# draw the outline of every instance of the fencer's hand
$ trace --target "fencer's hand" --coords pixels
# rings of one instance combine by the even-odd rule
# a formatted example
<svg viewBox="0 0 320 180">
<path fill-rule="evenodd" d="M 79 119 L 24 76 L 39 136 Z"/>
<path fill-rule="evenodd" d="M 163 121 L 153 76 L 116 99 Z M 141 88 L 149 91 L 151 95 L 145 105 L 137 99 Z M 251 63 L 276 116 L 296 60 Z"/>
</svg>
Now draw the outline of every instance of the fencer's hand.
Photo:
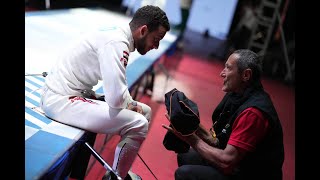
<svg viewBox="0 0 320 180">
<path fill-rule="evenodd" d="M 143 111 L 142 106 L 138 105 L 135 101 L 135 103 L 129 103 L 127 109 L 137 112 L 141 114 L 143 114 Z"/>
</svg>

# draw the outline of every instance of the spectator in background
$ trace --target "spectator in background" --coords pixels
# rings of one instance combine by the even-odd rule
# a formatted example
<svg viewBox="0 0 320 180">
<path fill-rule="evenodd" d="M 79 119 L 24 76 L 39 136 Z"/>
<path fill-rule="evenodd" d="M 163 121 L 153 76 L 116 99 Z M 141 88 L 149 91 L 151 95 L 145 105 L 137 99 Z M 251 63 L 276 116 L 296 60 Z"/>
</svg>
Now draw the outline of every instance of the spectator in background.
<svg viewBox="0 0 320 180">
<path fill-rule="evenodd" d="M 216 56 L 218 55 L 214 52 L 213 52 L 209 54 L 209 58 L 220 58 L 224 59 L 230 55 L 235 49 L 244 49 L 248 48 L 248 44 L 250 40 L 252 33 L 253 29 L 255 26 L 257 22 L 257 6 L 258 1 L 252 0 L 246 0 L 244 1 L 240 1 L 237 3 L 241 3 L 239 8 L 240 8 L 236 13 L 234 18 L 236 25 L 231 31 L 225 42 L 224 47 L 224 51 L 221 56 Z"/>
<path fill-rule="evenodd" d="M 180 0 L 180 4 L 181 20 L 180 24 L 174 27 L 179 30 L 180 30 L 180 34 L 177 40 L 178 42 L 178 48 L 181 49 L 183 48 L 183 40 L 185 31 L 187 27 L 187 24 L 190 12 L 192 6 L 193 0 Z"/>
<path fill-rule="evenodd" d="M 247 48 L 251 35 L 252 31 L 255 26 L 257 22 L 257 13 L 256 4 L 251 0 L 247 0 L 243 6 L 240 13 L 241 14 L 241 18 L 236 27 L 231 33 L 229 39 L 228 37 L 227 43 L 229 48 L 229 52 L 233 52 L 236 49 L 240 49 Z"/>
</svg>

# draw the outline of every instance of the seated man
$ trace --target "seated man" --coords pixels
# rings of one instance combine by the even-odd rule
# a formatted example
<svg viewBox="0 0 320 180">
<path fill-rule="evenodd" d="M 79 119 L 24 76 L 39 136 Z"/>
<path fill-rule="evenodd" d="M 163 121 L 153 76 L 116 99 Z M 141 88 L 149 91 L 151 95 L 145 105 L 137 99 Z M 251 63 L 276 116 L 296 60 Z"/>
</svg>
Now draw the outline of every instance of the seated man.
<svg viewBox="0 0 320 180">
<path fill-rule="evenodd" d="M 161 40 L 170 29 L 169 22 L 165 12 L 156 6 L 147 5 L 138 9 L 129 24 L 122 27 L 117 27 L 84 36 L 83 39 L 78 42 L 68 51 L 62 57 L 47 76 L 44 89 L 41 100 L 41 107 L 47 116 L 57 121 L 95 133 L 114 134 L 120 135 L 121 139 L 115 150 L 113 169 L 116 170 L 122 179 L 126 177 L 131 166 L 147 134 L 151 115 L 151 108 L 145 104 L 134 101 L 130 94 L 127 86 L 126 71 L 126 67 L 129 60 L 129 53 L 136 50 L 143 55 L 153 49 L 157 49 Z M 103 81 L 104 101 L 98 100 L 92 88 L 97 85 L 99 80 Z"/>
<path fill-rule="evenodd" d="M 210 180 L 272 180 L 282 180 L 282 167 L 284 159 L 284 151 L 282 127 L 272 101 L 267 92 L 264 90 L 260 80 L 262 66 L 257 54 L 249 50 L 235 50 L 229 57 L 225 64 L 225 67 L 220 74 L 223 79 L 223 85 L 222 90 L 226 92 L 225 96 L 212 114 L 213 125 L 209 132 L 200 124 L 198 130 L 194 133 L 187 136 L 183 136 L 168 125 L 162 126 L 193 147 L 187 152 L 177 154 L 178 164 L 178 168 L 175 172 L 175 180 L 191 180 L 195 179 Z M 165 117 L 170 121 L 169 115 Z"/>
</svg>

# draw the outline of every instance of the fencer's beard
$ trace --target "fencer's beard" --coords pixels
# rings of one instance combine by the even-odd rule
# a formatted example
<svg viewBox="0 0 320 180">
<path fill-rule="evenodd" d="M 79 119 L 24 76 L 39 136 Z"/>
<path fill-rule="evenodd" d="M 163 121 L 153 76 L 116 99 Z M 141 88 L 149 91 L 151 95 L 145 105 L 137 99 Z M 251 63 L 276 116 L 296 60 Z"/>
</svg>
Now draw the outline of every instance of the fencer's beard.
<svg viewBox="0 0 320 180">
<path fill-rule="evenodd" d="M 146 41 L 147 35 L 142 38 L 138 40 L 136 46 L 137 44 L 136 48 L 137 46 L 137 51 L 142 55 L 143 55 L 147 53 L 146 46 Z"/>
</svg>

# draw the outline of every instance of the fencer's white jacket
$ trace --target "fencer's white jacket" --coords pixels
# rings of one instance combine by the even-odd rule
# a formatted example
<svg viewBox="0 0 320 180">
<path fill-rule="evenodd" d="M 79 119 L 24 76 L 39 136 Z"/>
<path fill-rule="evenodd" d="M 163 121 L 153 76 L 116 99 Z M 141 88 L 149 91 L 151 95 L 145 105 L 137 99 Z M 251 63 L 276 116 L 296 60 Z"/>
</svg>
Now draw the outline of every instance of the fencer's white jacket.
<svg viewBox="0 0 320 180">
<path fill-rule="evenodd" d="M 122 27 L 114 27 L 109 29 L 88 34 L 64 53 L 53 67 L 46 78 L 46 86 L 54 92 L 63 95 L 67 95 L 82 96 L 81 92 L 84 90 L 92 90 L 93 86 L 97 85 L 99 80 L 102 80 L 103 89 L 106 101 L 111 108 L 126 108 L 129 102 L 133 101 L 128 89 L 126 77 L 126 65 L 129 57 L 129 53 L 135 51 L 134 42 L 129 25 Z"/>
</svg>

